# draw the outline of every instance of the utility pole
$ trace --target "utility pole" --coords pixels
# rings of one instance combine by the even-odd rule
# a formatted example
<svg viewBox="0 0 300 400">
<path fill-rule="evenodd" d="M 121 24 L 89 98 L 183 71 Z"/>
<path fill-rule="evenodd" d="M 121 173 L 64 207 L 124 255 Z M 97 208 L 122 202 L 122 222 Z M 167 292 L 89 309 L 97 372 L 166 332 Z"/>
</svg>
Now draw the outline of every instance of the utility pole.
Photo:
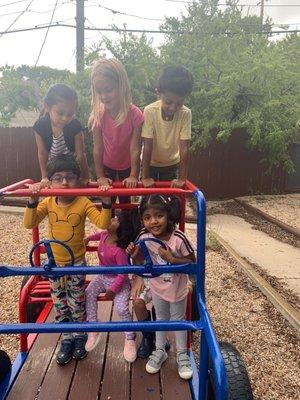
<svg viewBox="0 0 300 400">
<path fill-rule="evenodd" d="M 84 18 L 84 0 L 76 0 L 76 72 L 78 73 L 84 71 Z"/>
<path fill-rule="evenodd" d="M 264 11 L 264 0 L 261 0 L 260 3 L 260 13 L 261 23 L 263 26 Z"/>
</svg>

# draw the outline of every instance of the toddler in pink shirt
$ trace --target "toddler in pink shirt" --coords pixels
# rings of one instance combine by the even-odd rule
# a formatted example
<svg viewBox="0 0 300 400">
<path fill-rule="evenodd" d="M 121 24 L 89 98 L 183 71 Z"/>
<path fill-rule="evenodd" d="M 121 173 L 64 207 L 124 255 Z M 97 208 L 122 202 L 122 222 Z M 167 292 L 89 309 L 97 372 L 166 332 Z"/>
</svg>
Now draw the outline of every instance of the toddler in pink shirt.
<svg viewBox="0 0 300 400">
<path fill-rule="evenodd" d="M 88 236 L 85 240 L 86 245 L 90 241 L 99 240 L 98 250 L 99 264 L 104 266 L 123 265 L 128 265 L 128 257 L 125 250 L 129 243 L 134 239 L 139 228 L 139 223 L 138 218 L 135 218 L 136 210 L 130 211 L 122 211 L 118 217 L 112 218 L 111 222 L 107 230 L 98 232 Z M 121 320 L 128 321 L 132 321 L 132 315 L 129 309 L 129 301 L 131 293 L 131 285 L 127 274 L 101 274 L 95 276 L 86 289 L 86 303 L 87 321 L 92 322 L 97 322 L 97 298 L 100 293 L 105 293 L 107 300 L 114 300 L 114 306 Z M 124 357 L 129 362 L 133 362 L 136 358 L 135 332 L 125 332 Z M 100 337 L 99 332 L 89 332 L 85 350 L 90 351 L 97 347 Z"/>
</svg>

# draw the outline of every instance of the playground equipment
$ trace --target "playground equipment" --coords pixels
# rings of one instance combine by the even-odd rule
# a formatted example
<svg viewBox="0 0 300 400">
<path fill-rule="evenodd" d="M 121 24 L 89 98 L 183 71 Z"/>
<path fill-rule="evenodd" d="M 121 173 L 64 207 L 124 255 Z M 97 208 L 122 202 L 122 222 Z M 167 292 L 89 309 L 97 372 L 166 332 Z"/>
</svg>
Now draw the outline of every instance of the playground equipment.
<svg viewBox="0 0 300 400">
<path fill-rule="evenodd" d="M 196 263 L 176 265 L 153 265 L 147 253 L 147 245 L 145 241 L 141 244 L 146 260 L 146 265 L 134 265 L 103 267 L 95 266 L 73 267 L 73 255 L 70 249 L 71 265 L 63 268 L 63 275 L 82 274 L 106 274 L 127 273 L 156 276 L 163 273 L 186 273 L 195 277 L 195 301 L 192 307 L 197 307 L 200 316 L 199 320 L 189 320 L 191 309 L 187 311 L 187 321 L 124 322 L 116 321 L 112 301 L 99 301 L 99 319 L 107 322 L 87 323 L 52 323 L 53 315 L 48 276 L 62 276 L 62 269 L 56 266 L 51 247 L 52 241 L 45 240 L 40 242 L 38 228 L 33 229 L 33 247 L 30 253 L 30 266 L 0 266 L 0 277 L 24 276 L 19 302 L 19 324 L 0 324 L 0 334 L 20 334 L 20 352 L 10 369 L 0 376 L 0 399 L 17 400 L 37 399 L 42 400 L 54 399 L 159 400 L 189 399 L 202 400 L 253 400 L 252 393 L 246 369 L 237 350 L 229 344 L 223 343 L 218 344 L 205 303 L 205 200 L 203 195 L 191 182 L 187 182 L 184 189 L 171 188 L 169 182 L 157 182 L 155 188 L 144 188 L 140 186 L 134 189 L 124 189 L 120 183 L 116 183 L 104 195 L 115 196 L 141 196 L 155 193 L 180 196 L 183 211 L 185 208 L 187 196 L 194 196 L 197 207 L 197 236 Z M 178 377 L 174 352 L 171 351 L 170 356 L 158 374 L 150 375 L 145 371 L 146 360 L 137 359 L 131 366 L 122 357 L 123 336 L 114 332 L 133 331 L 155 331 L 157 330 L 173 331 L 177 330 L 200 331 L 199 342 L 200 355 L 194 354 L 189 341 L 189 351 L 194 372 L 192 379 L 188 382 L 182 380 Z M 75 331 L 89 332 L 100 331 L 102 336 L 98 347 L 86 359 L 63 366 L 57 365 L 54 356 L 60 333 Z M 97 187 L 95 182 L 85 188 L 71 189 L 43 189 L 39 196 L 99 196 L 104 194 Z M 28 179 L 1 189 L 0 196 L 29 197 L 27 185 L 34 182 Z M 40 256 L 44 252 L 49 257 L 45 265 L 40 267 Z M 114 208 L 125 208 L 136 207 L 136 204 L 119 205 L 115 203 Z M 180 229 L 184 230 L 185 212 L 181 213 Z"/>
</svg>

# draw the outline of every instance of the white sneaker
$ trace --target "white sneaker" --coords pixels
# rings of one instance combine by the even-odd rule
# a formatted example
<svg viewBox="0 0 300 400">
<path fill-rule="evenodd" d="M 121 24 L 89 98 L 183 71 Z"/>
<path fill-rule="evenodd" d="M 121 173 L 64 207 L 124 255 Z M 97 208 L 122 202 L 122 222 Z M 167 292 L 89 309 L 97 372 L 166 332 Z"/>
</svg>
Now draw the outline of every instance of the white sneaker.
<svg viewBox="0 0 300 400">
<path fill-rule="evenodd" d="M 183 351 L 177 353 L 178 373 L 181 378 L 185 380 L 187 380 L 191 378 L 193 374 L 193 370 L 192 369 L 190 360 L 188 355 L 187 352 Z"/>
<path fill-rule="evenodd" d="M 162 349 L 158 349 L 158 350 L 153 351 L 149 358 L 149 359 L 146 365 L 146 371 L 151 374 L 157 373 L 161 368 L 162 364 L 165 362 L 168 357 L 167 353 Z"/>
</svg>

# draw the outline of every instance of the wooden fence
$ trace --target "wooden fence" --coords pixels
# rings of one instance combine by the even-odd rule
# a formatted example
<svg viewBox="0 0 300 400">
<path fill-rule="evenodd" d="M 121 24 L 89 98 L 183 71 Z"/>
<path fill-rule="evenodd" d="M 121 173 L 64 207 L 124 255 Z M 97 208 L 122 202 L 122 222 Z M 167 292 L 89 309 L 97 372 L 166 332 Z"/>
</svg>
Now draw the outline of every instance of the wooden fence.
<svg viewBox="0 0 300 400">
<path fill-rule="evenodd" d="M 279 193 L 286 190 L 287 176 L 281 169 L 273 169 L 268 173 L 268 165 L 262 161 L 263 155 L 256 151 L 250 151 L 246 145 L 246 136 L 243 131 L 235 131 L 226 144 L 213 140 L 207 149 L 192 153 L 189 165 L 189 179 L 202 189 L 207 198 L 229 198 L 244 195 L 262 193 Z M 40 177 L 36 146 L 33 133 L 30 128 L 0 128 L 0 188 L 28 177 L 38 181 Z"/>
</svg>

